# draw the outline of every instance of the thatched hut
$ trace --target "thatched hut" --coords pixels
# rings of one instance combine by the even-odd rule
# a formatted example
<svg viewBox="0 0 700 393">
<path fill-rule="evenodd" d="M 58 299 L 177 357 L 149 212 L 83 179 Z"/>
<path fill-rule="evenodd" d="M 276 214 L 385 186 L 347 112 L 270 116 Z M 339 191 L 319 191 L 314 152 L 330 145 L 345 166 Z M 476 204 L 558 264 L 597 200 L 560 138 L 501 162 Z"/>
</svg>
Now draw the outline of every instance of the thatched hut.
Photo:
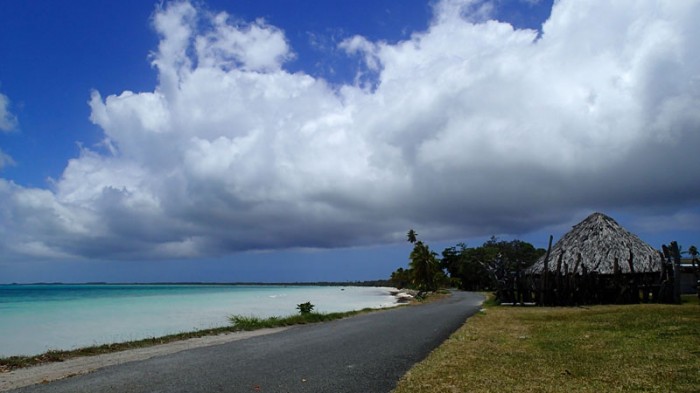
<svg viewBox="0 0 700 393">
<path fill-rule="evenodd" d="M 589 273 L 607 274 L 622 273 L 645 273 L 660 272 L 662 267 L 662 260 L 658 251 L 635 235 L 623 228 L 613 218 L 601 213 L 593 213 L 564 235 L 552 248 L 547 262 L 544 255 L 530 268 L 529 273 L 540 274 L 545 268 L 546 263 L 548 271 L 556 271 L 558 265 L 560 270 L 575 274 L 582 273 L 584 269 Z"/>
<path fill-rule="evenodd" d="M 601 213 L 593 213 L 566 234 L 541 258 L 526 271 L 527 278 L 539 304 L 548 305 L 562 305 L 608 303 L 636 303 L 640 301 L 656 301 L 662 296 L 665 287 L 662 281 L 663 257 L 659 252 L 636 236 L 623 228 L 613 219 Z"/>
</svg>

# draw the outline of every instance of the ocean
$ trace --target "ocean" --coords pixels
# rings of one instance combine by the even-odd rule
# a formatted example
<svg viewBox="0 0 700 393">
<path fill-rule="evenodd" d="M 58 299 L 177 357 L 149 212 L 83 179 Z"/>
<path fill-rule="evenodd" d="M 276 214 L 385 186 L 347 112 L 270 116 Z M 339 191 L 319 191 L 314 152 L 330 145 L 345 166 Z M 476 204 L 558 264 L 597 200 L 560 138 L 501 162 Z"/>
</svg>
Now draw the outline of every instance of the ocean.
<svg viewBox="0 0 700 393">
<path fill-rule="evenodd" d="M 35 355 L 51 350 L 69 350 L 88 346 L 127 341 L 216 327 L 228 326 L 230 315 L 241 315 L 263 317 L 292 315 L 297 313 L 296 305 L 308 301 L 315 305 L 315 312 L 334 312 L 394 306 L 396 302 L 389 288 L 363 287 L 259 285 L 135 285 L 89 284 L 73 285 L 61 284 L 57 285 L 0 285 L 0 357 L 19 355 Z"/>
</svg>

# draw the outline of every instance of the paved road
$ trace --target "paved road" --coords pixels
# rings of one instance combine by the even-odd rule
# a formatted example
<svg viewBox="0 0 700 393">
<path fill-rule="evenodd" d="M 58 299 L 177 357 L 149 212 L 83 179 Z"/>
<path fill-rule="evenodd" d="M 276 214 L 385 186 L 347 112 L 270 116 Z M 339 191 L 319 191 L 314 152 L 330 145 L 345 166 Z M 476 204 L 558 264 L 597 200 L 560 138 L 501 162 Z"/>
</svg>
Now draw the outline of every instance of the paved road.
<svg viewBox="0 0 700 393">
<path fill-rule="evenodd" d="M 392 391 L 400 377 L 414 364 L 424 358 L 481 307 L 482 295 L 456 291 L 450 298 L 427 304 L 367 314 L 327 323 L 294 327 L 279 333 L 215 346 L 184 351 L 174 354 L 102 369 L 87 375 L 20 389 L 14 392 L 273 392 L 342 392 L 375 393 Z"/>
</svg>

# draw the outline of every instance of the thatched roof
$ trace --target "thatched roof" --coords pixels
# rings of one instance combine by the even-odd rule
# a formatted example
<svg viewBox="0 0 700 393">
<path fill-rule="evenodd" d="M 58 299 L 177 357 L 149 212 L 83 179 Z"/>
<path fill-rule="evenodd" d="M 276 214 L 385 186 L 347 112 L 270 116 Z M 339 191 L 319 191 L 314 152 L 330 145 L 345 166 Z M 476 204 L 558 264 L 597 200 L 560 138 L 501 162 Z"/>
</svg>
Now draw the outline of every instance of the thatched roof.
<svg viewBox="0 0 700 393">
<path fill-rule="evenodd" d="M 594 213 L 576 225 L 553 246 L 548 261 L 548 271 L 555 271 L 561 257 L 561 270 L 581 274 L 584 266 L 588 272 L 597 272 L 601 274 L 614 274 L 615 259 L 622 274 L 631 272 L 629 261 L 631 256 L 635 273 L 661 271 L 661 260 L 658 251 L 622 227 L 613 219 L 601 213 Z M 544 255 L 529 269 L 530 273 L 541 273 L 544 267 Z"/>
</svg>

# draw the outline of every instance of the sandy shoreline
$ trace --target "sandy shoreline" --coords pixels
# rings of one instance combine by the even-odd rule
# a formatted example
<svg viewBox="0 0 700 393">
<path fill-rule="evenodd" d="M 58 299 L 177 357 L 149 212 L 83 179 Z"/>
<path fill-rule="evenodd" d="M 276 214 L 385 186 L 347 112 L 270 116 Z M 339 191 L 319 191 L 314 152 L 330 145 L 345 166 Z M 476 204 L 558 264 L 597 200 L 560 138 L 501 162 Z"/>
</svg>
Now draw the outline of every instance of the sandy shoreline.
<svg viewBox="0 0 700 393">
<path fill-rule="evenodd" d="M 168 343 L 98 355 L 78 357 L 60 362 L 47 363 L 6 372 L 0 372 L 0 392 L 37 384 L 44 383 L 93 372 L 101 368 L 136 361 L 145 360 L 153 357 L 165 355 L 196 348 L 218 345 L 239 340 L 275 333 L 288 329 L 288 327 L 224 333 L 223 334 L 180 340 Z M 377 309 L 391 308 L 406 304 L 416 295 L 417 291 L 392 288 L 385 288 L 397 301 L 390 306 L 385 306 Z"/>
<path fill-rule="evenodd" d="M 263 335 L 276 333 L 289 328 L 283 327 L 282 328 L 264 329 L 246 332 L 236 332 L 190 339 L 148 347 L 129 350 L 93 356 L 83 357 L 67 360 L 63 362 L 44 364 L 27 368 L 23 368 L 0 374 L 0 391 L 5 391 L 31 385 L 53 381 L 73 376 L 90 373 L 104 367 L 126 363 L 179 352 L 185 350 L 202 347 L 212 346 Z"/>
</svg>

